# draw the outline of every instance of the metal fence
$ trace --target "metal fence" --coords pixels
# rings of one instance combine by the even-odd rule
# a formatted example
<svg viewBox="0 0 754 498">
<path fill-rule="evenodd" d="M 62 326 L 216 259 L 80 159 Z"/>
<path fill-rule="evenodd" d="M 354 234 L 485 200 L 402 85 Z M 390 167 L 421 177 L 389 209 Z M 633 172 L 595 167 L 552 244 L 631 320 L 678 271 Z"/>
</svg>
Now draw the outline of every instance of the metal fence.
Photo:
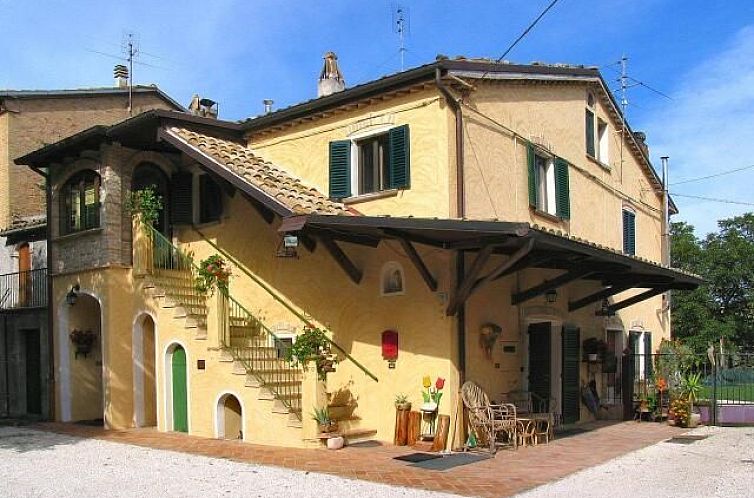
<svg viewBox="0 0 754 498">
<path fill-rule="evenodd" d="M 661 419 L 667 417 L 670 398 L 682 392 L 684 376 L 698 375 L 700 385 L 695 403 L 702 417 L 702 422 L 713 425 L 754 425 L 754 353 L 675 354 L 627 354 L 623 356 L 620 370 L 622 395 L 624 408 L 624 419 L 640 417 L 645 413 L 652 417 Z"/>
<path fill-rule="evenodd" d="M 0 310 L 8 310 L 15 309 L 47 307 L 47 268 L 26 271 L 11 273 L 0 275 Z"/>
</svg>

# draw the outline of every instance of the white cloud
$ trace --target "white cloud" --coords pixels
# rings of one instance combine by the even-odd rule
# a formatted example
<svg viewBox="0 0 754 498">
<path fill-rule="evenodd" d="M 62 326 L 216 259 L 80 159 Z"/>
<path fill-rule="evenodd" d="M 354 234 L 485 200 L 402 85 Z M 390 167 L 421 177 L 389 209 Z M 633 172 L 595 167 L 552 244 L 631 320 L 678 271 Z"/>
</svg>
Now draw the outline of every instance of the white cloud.
<svg viewBox="0 0 754 498">
<path fill-rule="evenodd" d="M 673 186 L 673 181 L 709 175 L 754 164 L 754 24 L 739 31 L 727 46 L 713 58 L 702 61 L 690 71 L 678 77 L 680 83 L 674 93 L 674 100 L 669 101 L 648 117 L 647 128 L 655 164 L 659 164 L 659 156 L 670 155 L 670 191 L 683 194 L 747 202 L 753 202 L 754 169 L 716 179 Z M 702 201 L 676 196 L 674 200 L 682 213 L 673 219 L 688 221 L 696 227 L 699 236 L 716 229 L 716 220 L 749 211 L 754 211 L 754 207 Z"/>
</svg>

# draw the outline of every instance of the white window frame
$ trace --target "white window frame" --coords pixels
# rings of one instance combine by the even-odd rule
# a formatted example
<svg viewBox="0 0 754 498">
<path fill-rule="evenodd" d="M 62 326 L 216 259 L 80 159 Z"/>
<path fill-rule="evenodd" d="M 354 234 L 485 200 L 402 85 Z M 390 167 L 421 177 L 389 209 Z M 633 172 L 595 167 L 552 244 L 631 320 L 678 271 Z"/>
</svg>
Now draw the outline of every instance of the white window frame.
<svg viewBox="0 0 754 498">
<path fill-rule="evenodd" d="M 351 160 L 350 168 L 351 190 L 351 196 L 356 197 L 376 195 L 394 189 L 387 189 L 377 190 L 373 192 L 364 193 L 360 192 L 359 163 L 359 147 L 358 143 L 378 136 L 387 134 L 392 129 L 396 126 L 391 124 L 376 127 L 357 133 L 351 134 L 348 138 L 351 142 L 351 152 L 350 156 Z"/>
<path fill-rule="evenodd" d="M 543 153 L 535 148 L 534 153 L 535 158 L 534 163 L 535 170 L 537 198 L 537 210 L 553 216 L 557 216 L 557 201 L 555 179 L 555 158 L 551 155 Z M 544 175 L 540 174 L 540 166 L 537 160 L 539 158 L 544 159 Z"/>
<path fill-rule="evenodd" d="M 596 122 L 596 133 L 595 131 L 596 142 L 595 146 L 597 155 L 597 160 L 605 166 L 609 165 L 609 130 L 607 122 L 597 117 Z"/>
</svg>

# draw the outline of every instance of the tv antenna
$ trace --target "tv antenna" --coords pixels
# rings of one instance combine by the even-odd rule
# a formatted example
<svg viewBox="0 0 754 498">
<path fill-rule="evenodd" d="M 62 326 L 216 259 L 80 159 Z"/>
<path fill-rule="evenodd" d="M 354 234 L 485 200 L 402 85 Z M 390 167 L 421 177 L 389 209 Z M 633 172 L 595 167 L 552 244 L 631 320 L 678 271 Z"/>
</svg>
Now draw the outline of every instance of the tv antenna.
<svg viewBox="0 0 754 498">
<path fill-rule="evenodd" d="M 403 71 L 405 67 L 405 53 L 407 50 L 405 46 L 405 39 L 408 34 L 410 34 L 410 13 L 409 9 L 397 3 L 393 3 L 392 8 L 392 22 L 393 32 L 397 33 L 399 38 L 399 49 L 401 64 L 401 71 Z"/>
<path fill-rule="evenodd" d="M 129 88 L 128 101 L 128 109 L 129 115 L 132 115 L 133 109 L 133 65 L 135 57 L 139 54 L 138 41 L 133 32 L 129 32 L 124 35 L 122 46 L 122 50 L 125 54 L 125 58 L 129 65 L 128 90 Z"/>
</svg>

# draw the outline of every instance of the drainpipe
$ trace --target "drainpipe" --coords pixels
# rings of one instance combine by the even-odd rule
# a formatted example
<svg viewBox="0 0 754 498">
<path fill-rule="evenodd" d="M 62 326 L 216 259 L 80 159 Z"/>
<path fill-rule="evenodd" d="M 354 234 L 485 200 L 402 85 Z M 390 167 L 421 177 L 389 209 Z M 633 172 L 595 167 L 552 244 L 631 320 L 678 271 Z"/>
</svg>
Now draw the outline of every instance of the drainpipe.
<svg viewBox="0 0 754 498">
<path fill-rule="evenodd" d="M 5 366 L 4 372 L 5 376 L 5 384 L 4 388 L 5 392 L 5 416 L 10 418 L 10 395 L 9 388 L 10 390 L 9 369 L 9 362 L 10 358 L 8 350 L 9 346 L 8 335 L 8 325 L 7 314 L 3 312 L 3 326 L 4 344 Z"/>
<path fill-rule="evenodd" d="M 663 221 L 662 225 L 663 229 L 662 246 L 663 252 L 662 257 L 664 265 L 671 266 L 671 240 L 670 209 L 670 203 L 668 187 L 669 183 L 668 156 L 661 157 L 662 165 L 663 201 Z M 667 327 L 670 328 L 671 291 L 667 291 L 664 295 L 665 297 L 664 310 Z"/>
<path fill-rule="evenodd" d="M 438 67 L 435 74 L 435 82 L 438 89 L 445 98 L 449 106 L 453 111 L 455 115 L 455 134 L 456 156 L 456 184 L 457 188 L 456 205 L 456 214 L 457 218 L 465 218 L 465 212 L 464 170 L 464 147 L 463 118 L 462 109 L 458 100 L 441 81 L 441 69 Z"/>
<path fill-rule="evenodd" d="M 46 262 L 47 304 L 46 308 L 47 318 L 48 376 L 48 420 L 55 420 L 55 377 L 54 336 L 53 332 L 54 320 L 52 309 L 53 303 L 53 292 L 51 271 L 52 269 L 52 200 L 52 193 L 51 176 L 49 172 L 45 172 L 36 166 L 30 168 L 45 178 L 46 210 Z"/>
</svg>

